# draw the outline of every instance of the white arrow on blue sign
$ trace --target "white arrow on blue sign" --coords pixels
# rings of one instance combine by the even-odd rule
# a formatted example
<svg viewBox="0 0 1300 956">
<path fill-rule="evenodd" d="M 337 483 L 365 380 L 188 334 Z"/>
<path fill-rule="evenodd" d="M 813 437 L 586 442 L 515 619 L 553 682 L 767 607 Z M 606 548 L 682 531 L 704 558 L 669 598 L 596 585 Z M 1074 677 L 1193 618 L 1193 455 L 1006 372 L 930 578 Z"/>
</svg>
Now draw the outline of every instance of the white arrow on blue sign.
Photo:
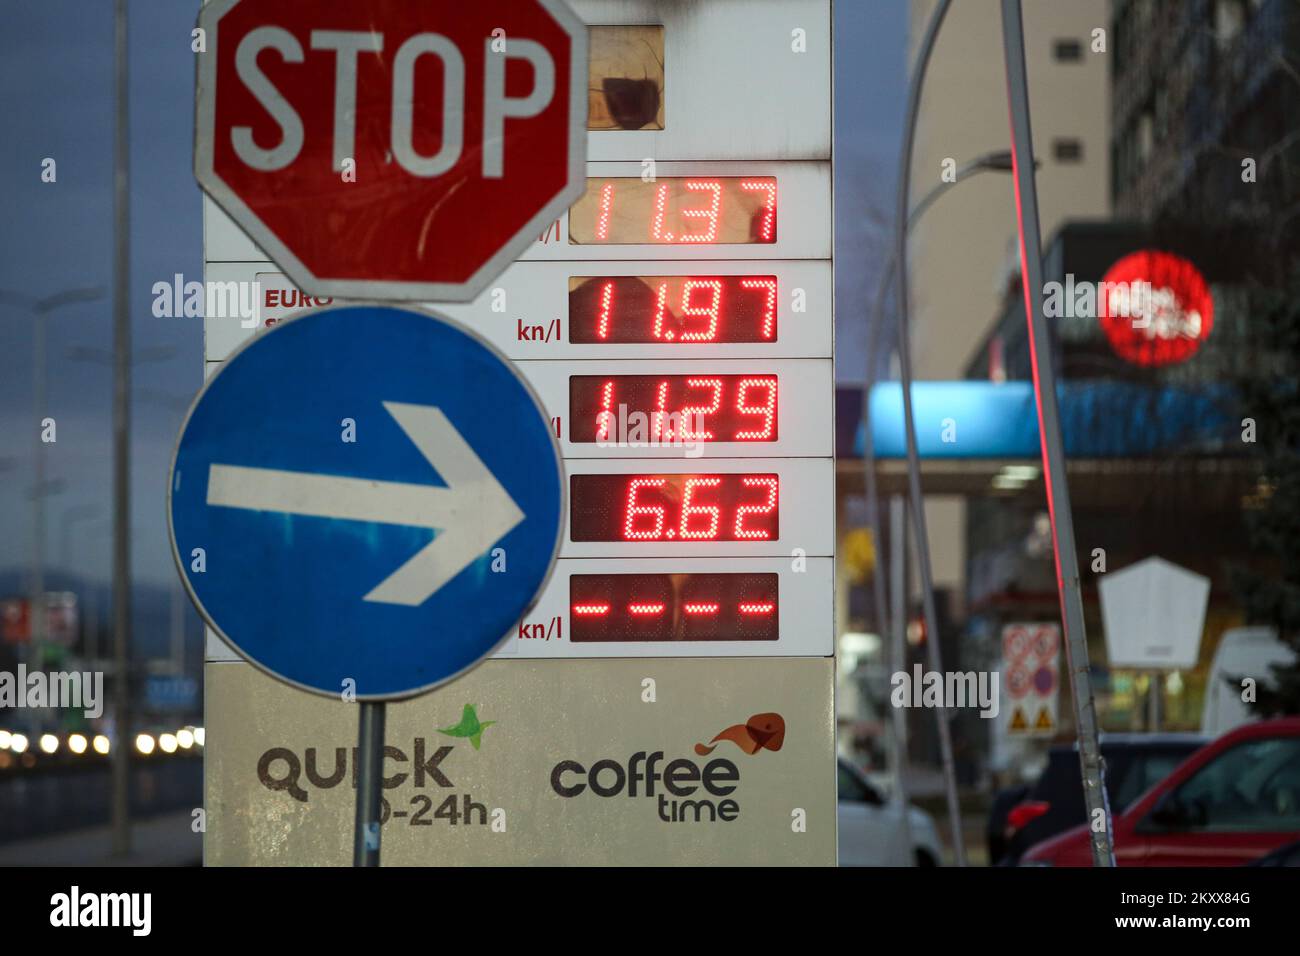
<svg viewBox="0 0 1300 956">
<path fill-rule="evenodd" d="M 197 397 L 180 434 L 169 483 L 169 525 L 177 564 L 198 609 L 211 627 L 252 662 L 294 686 L 334 697 L 353 689 L 358 699 L 394 699 L 427 691 L 470 668 L 493 650 L 537 600 L 554 565 L 563 525 L 564 479 L 558 444 L 539 400 L 507 359 L 481 338 L 453 322 L 419 311 L 367 305 L 320 310 L 280 323 L 233 354 Z"/>
</svg>

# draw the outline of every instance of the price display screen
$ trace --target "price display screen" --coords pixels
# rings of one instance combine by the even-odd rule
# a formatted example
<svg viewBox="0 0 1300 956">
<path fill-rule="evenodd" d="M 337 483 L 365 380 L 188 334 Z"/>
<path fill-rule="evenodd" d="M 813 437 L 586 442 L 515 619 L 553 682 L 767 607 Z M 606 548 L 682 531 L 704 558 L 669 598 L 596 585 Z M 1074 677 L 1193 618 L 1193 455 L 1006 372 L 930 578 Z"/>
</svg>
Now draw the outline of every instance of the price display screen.
<svg viewBox="0 0 1300 956">
<path fill-rule="evenodd" d="M 777 340 L 777 277 L 769 275 L 665 276 L 569 277 L 569 342 L 587 344 L 662 343 L 736 343 L 773 342 Z"/>
<path fill-rule="evenodd" d="M 570 442 L 610 444 L 722 442 L 773 442 L 777 440 L 778 378 L 774 375 L 633 375 L 571 376 L 569 380 Z"/>
<path fill-rule="evenodd" d="M 759 541 L 779 538 L 779 477 L 775 474 L 586 474 L 570 476 L 570 528 L 572 541 L 626 542 L 701 541 Z"/>
<path fill-rule="evenodd" d="M 570 576 L 570 638 L 576 642 L 760 641 L 778 640 L 778 573 L 679 573 L 675 574 L 577 574 Z"/>
<path fill-rule="evenodd" d="M 773 244 L 777 234 L 777 180 L 773 177 L 661 177 L 648 183 L 639 178 L 588 178 L 586 194 L 569 209 L 569 243 L 574 244 Z"/>
</svg>

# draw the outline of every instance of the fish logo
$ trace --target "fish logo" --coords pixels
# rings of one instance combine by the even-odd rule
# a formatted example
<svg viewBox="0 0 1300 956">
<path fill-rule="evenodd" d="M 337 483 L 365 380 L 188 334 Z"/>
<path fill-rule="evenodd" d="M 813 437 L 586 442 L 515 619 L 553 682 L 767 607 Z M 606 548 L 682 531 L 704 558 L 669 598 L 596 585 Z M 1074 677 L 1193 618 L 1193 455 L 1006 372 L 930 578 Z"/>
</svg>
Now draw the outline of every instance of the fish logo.
<svg viewBox="0 0 1300 956">
<path fill-rule="evenodd" d="M 752 716 L 745 724 L 736 724 L 721 731 L 707 744 L 697 743 L 694 748 L 696 755 L 706 756 L 713 752 L 720 741 L 730 741 L 747 754 L 752 755 L 763 749 L 778 751 L 783 747 L 785 732 L 785 721 L 779 713 L 763 713 Z"/>
<path fill-rule="evenodd" d="M 476 704 L 465 704 L 460 722 L 453 726 L 445 728 L 439 728 L 438 732 L 451 737 L 467 738 L 474 750 L 480 749 L 482 733 L 497 721 L 480 721 L 476 712 Z"/>
</svg>

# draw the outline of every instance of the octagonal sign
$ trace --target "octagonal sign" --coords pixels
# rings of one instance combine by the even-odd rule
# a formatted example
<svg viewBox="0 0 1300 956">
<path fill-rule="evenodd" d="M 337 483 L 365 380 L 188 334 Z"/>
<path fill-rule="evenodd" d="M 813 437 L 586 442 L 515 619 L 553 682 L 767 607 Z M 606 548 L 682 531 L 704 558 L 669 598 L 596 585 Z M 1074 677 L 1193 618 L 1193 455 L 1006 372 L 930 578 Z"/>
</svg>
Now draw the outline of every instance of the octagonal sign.
<svg viewBox="0 0 1300 956">
<path fill-rule="evenodd" d="M 562 0 L 367 0 L 208 0 L 198 16 L 206 49 L 199 54 L 195 168 L 201 186 L 308 295 L 466 302 L 476 296 L 585 190 L 587 29 Z"/>
</svg>

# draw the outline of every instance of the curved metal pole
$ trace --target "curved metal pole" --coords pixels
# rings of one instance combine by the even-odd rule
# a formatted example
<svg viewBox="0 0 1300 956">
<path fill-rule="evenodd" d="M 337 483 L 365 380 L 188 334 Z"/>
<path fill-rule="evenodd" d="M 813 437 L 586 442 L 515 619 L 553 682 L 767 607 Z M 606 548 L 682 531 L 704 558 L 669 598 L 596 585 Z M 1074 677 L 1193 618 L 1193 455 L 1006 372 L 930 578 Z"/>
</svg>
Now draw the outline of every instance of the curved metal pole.
<svg viewBox="0 0 1300 956">
<path fill-rule="evenodd" d="M 864 484 L 867 501 L 868 523 L 875 551 L 876 566 L 873 570 L 873 598 L 876 611 L 876 624 L 883 640 L 903 630 L 906 600 L 901 594 L 887 594 L 881 549 L 881 514 L 870 412 L 872 391 L 876 377 L 875 359 L 882 322 L 884 297 L 894 278 L 896 259 L 892 251 L 879 281 L 868 321 L 866 354 L 868 358 L 862 402 Z M 985 171 L 1012 171 L 1012 157 L 1009 151 L 997 151 L 985 154 L 964 164 L 955 171 L 953 182 L 942 182 L 927 193 L 910 211 L 907 226 L 909 231 L 929 207 L 949 189 L 970 175 Z M 903 715 L 896 709 L 894 724 L 895 729 L 894 758 L 895 788 L 904 807 L 904 829 L 910 831 L 906 818 L 907 792 L 904 776 L 906 763 L 906 730 Z M 904 668 L 905 659 L 901 646 L 890 639 L 890 668 L 896 673 Z M 891 536 L 905 531 L 905 517 L 900 512 L 895 516 L 891 505 Z M 904 562 L 905 544 L 904 540 L 891 545 L 891 562 Z M 891 573 L 891 587 L 900 588 L 904 577 L 901 573 Z"/>
<path fill-rule="evenodd" d="M 879 532 L 879 499 L 876 487 L 874 443 L 870 428 L 870 393 L 875 381 L 875 366 L 873 360 L 877 350 L 879 333 L 881 329 L 884 297 L 894 278 L 896 260 L 892 251 L 879 281 L 868 321 L 866 354 L 868 358 L 862 408 L 865 479 L 868 502 L 868 523 L 873 535 L 873 543 L 878 549 L 881 536 Z M 954 181 L 941 183 L 924 196 L 910 212 L 907 229 L 911 230 L 921 215 L 944 193 L 970 175 L 985 171 L 1011 171 L 1011 156 L 1009 152 L 999 151 L 983 155 L 964 164 L 955 171 Z M 877 602 L 879 627 L 884 634 L 889 631 L 886 596 L 883 589 L 883 577 L 875 576 L 882 583 L 874 596 Z"/>
<path fill-rule="evenodd" d="M 921 584 L 929 665 L 932 671 L 942 674 L 943 670 L 935 605 L 932 570 L 920 478 L 920 469 L 911 392 L 912 378 L 909 336 L 906 244 L 911 164 L 922 83 L 938 32 L 952 0 L 938 0 L 918 50 L 917 59 L 910 76 L 898 178 L 898 198 L 895 226 L 895 254 L 898 276 L 898 343 L 907 450 L 909 494 Z M 955 766 L 947 708 L 940 703 L 936 715 L 955 863 L 960 867 L 967 863 L 955 779 Z"/>
<path fill-rule="evenodd" d="M 1084 797 L 1091 832 L 1090 847 L 1095 867 L 1115 867 L 1111 815 L 1105 788 L 1105 768 L 1099 746 L 1097 717 L 1089 672 L 1089 661 L 1083 607 L 1051 348 L 1051 334 L 1043 309 L 1042 253 L 1035 178 L 1032 163 L 1032 139 L 1020 0 L 1002 0 L 1003 40 L 1015 170 L 1014 177 L 1020 245 L 1022 282 L 1039 424 L 1042 460 L 1052 532 L 1064 640 L 1076 727 Z"/>
</svg>

